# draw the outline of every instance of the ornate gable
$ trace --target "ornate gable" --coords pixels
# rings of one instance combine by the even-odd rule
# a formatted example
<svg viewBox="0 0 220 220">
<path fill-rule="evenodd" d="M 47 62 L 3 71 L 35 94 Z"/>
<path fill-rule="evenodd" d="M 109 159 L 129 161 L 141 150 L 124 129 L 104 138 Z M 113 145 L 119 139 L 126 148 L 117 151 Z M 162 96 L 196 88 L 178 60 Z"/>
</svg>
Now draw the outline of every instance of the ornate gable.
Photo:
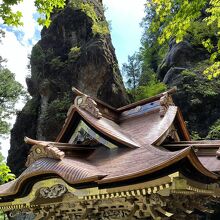
<svg viewBox="0 0 220 220">
<path fill-rule="evenodd" d="M 73 91 L 78 94 L 81 94 L 79 95 L 75 98 L 74 103 L 75 107 L 77 107 L 81 108 L 89 113 L 96 118 L 99 119 L 103 116 L 102 115 L 97 107 L 97 103 L 89 96 L 80 92 L 80 91 L 75 88 L 73 88 Z"/>
<path fill-rule="evenodd" d="M 60 160 L 64 158 L 65 154 L 64 152 L 55 147 L 53 143 L 47 142 L 42 142 L 33 140 L 29 138 L 25 137 L 25 142 L 29 144 L 33 144 L 34 143 L 27 158 L 26 164 L 24 164 L 28 167 L 33 163 L 39 159 L 42 158 L 50 158 L 58 160 Z"/>
</svg>

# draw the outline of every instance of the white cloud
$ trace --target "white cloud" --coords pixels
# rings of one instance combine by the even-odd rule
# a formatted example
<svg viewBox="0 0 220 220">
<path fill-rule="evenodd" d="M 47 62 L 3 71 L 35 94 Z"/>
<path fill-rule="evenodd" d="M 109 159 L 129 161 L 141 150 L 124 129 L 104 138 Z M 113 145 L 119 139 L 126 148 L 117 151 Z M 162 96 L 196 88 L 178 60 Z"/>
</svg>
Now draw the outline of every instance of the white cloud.
<svg viewBox="0 0 220 220">
<path fill-rule="evenodd" d="M 16 80 L 17 80 L 24 85 L 25 85 L 25 76 L 27 75 L 28 71 L 26 67 L 28 63 L 28 59 L 27 57 L 30 52 L 30 49 L 32 48 L 23 45 L 18 41 L 14 33 L 10 32 L 6 32 L 5 38 L 2 45 L 0 43 L 0 54 L 2 57 L 7 59 L 7 61 L 6 65 L 12 72 L 16 74 Z"/>
<path fill-rule="evenodd" d="M 33 15 L 36 11 L 34 7 L 34 3 L 33 0 L 25 0 L 19 5 L 14 7 L 13 10 L 18 10 L 22 12 L 23 16 L 22 20 L 24 24 L 22 27 L 16 28 L 9 28 L 5 26 L 2 26 L 6 34 L 2 40 L 2 44 L 0 44 L 0 54 L 3 58 L 7 59 L 6 67 L 15 73 L 16 79 L 18 81 L 25 86 L 25 79 L 28 73 L 29 73 L 27 67 L 29 61 L 28 58 L 28 54 L 30 54 L 34 42 L 35 44 L 37 40 L 35 34 L 35 30 L 38 29 L 39 31 L 39 27 L 36 21 L 34 20 Z M 7 157 L 7 152 L 10 146 L 9 142 L 9 138 L 5 138 L 7 139 L 1 140 L 2 144 L 2 152 L 5 157 Z M 32 41 L 32 45 L 30 45 L 30 40 Z M 10 122 L 14 123 L 15 119 Z"/>
<path fill-rule="evenodd" d="M 33 16 L 36 11 L 34 5 L 34 0 L 24 0 L 21 4 L 14 6 L 13 11 L 21 11 L 23 16 L 22 20 L 24 25 L 20 27 L 16 28 L 9 28 L 7 27 L 3 28 L 6 34 L 2 40 L 2 44 L 0 44 L 0 55 L 4 58 L 8 60 L 6 65 L 10 70 L 16 74 L 16 79 L 25 86 L 25 78 L 28 73 L 27 64 L 28 66 L 28 60 L 27 56 L 30 54 L 33 44 L 34 43 L 30 44 L 30 39 L 32 42 L 36 42 L 35 31 L 40 28 L 37 23 L 34 19 Z M 20 39 L 19 36 L 23 36 Z"/>
<path fill-rule="evenodd" d="M 14 11 L 15 10 L 21 11 L 23 16 L 22 20 L 24 24 L 24 25 L 19 28 L 24 34 L 25 32 L 24 39 L 22 40 L 26 41 L 33 38 L 35 33 L 35 27 L 37 24 L 33 17 L 33 15 L 36 11 L 34 4 L 34 1 L 30 0 L 24 0 L 22 3 L 14 7 Z"/>
</svg>

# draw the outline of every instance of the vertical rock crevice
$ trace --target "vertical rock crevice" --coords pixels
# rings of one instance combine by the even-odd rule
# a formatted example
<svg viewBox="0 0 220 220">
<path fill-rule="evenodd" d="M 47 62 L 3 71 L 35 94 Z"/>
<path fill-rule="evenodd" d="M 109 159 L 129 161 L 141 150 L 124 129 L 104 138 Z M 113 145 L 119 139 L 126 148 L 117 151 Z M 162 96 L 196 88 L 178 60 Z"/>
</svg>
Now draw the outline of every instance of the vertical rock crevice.
<svg viewBox="0 0 220 220">
<path fill-rule="evenodd" d="M 32 98 L 25 106 L 19 114 L 11 133 L 11 145 L 7 162 L 11 168 L 13 173 L 19 175 L 24 168 L 24 164 L 30 147 L 23 143 L 24 136 L 46 140 L 55 140 L 55 139 L 63 124 L 68 109 L 73 100 L 73 95 L 71 91 L 72 85 L 83 92 L 99 99 L 115 107 L 119 107 L 128 103 L 128 99 L 120 73 L 114 48 L 112 44 L 110 35 L 94 34 L 92 28 L 93 23 L 92 19 L 79 9 L 73 8 L 68 4 L 66 8 L 52 16 L 52 22 L 49 28 L 44 28 L 41 33 L 41 40 L 33 47 L 31 55 L 31 75 L 27 80 L 28 90 Z M 101 19 L 106 22 L 103 8 L 102 1 L 98 0 L 90 0 L 89 2 L 93 4 L 96 12 Z"/>
</svg>

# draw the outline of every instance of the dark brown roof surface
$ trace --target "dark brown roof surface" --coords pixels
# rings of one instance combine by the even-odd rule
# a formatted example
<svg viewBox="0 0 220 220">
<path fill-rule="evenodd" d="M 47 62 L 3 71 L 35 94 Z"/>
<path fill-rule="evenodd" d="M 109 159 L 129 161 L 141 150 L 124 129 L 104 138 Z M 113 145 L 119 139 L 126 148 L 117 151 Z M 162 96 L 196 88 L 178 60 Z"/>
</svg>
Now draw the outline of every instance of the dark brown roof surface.
<svg viewBox="0 0 220 220">
<path fill-rule="evenodd" d="M 220 162 L 216 157 L 212 156 L 202 156 L 198 157 L 201 162 L 206 168 L 207 169 L 213 172 L 218 172 L 219 174 L 220 170 Z"/>
<path fill-rule="evenodd" d="M 77 112 L 81 115 L 84 120 L 89 123 L 92 127 L 96 129 L 105 135 L 116 140 L 117 141 L 122 143 L 128 146 L 133 147 L 135 148 L 140 146 L 137 139 L 134 139 L 129 133 L 125 132 L 123 128 L 118 124 L 108 119 L 103 117 L 99 119 L 95 118 L 85 111 L 81 109 L 77 108 Z"/>
<path fill-rule="evenodd" d="M 54 174 L 59 176 L 67 182 L 71 184 L 75 184 L 79 183 L 86 182 L 96 181 L 105 176 L 104 172 L 98 170 L 98 168 L 88 163 L 77 158 L 68 158 L 64 157 L 61 161 L 49 158 L 42 158 L 38 160 L 32 164 L 15 180 L 3 185 L 0 185 L 0 195 L 12 195 L 17 193 L 20 187 L 25 180 L 32 177 L 41 175 L 50 174 Z"/>
<path fill-rule="evenodd" d="M 172 152 L 166 151 L 158 148 L 152 145 L 153 142 L 155 142 L 163 136 L 168 130 L 172 124 L 174 120 L 177 113 L 177 107 L 173 106 L 170 106 L 164 118 L 161 118 L 157 112 L 153 112 L 152 114 L 144 115 L 142 117 L 134 118 L 131 120 L 124 121 L 120 125 L 123 130 L 127 135 L 131 135 L 139 144 L 140 148 L 135 149 L 125 153 L 116 157 L 103 158 L 96 159 L 95 152 L 90 158 L 93 164 L 97 166 L 101 169 L 105 170 L 109 174 L 98 182 L 105 182 L 112 181 L 118 179 L 123 179 L 131 177 L 143 175 L 145 173 L 150 173 L 170 165 L 173 163 L 178 161 L 184 157 L 190 157 L 191 162 L 196 160 L 196 163 L 200 163 L 194 154 L 192 149 L 188 148 L 183 150 Z M 206 175 L 214 177 L 214 175 L 199 164 L 198 166 L 202 169 L 199 171 L 206 173 Z"/>
<path fill-rule="evenodd" d="M 165 148 L 172 151 L 178 151 L 178 150 L 190 147 L 192 147 L 196 153 L 197 156 L 200 161 L 204 166 L 207 169 L 213 172 L 220 172 L 220 162 L 218 153 L 220 146 L 220 141 L 218 140 L 205 140 L 201 141 L 184 141 L 172 143 L 164 145 Z"/>
<path fill-rule="evenodd" d="M 124 181 L 139 177 L 163 170 L 183 160 L 191 166 L 199 175 L 204 176 L 213 182 L 219 177 L 211 171 L 209 163 L 211 163 L 209 159 L 204 157 L 199 160 L 191 146 L 189 145 L 173 152 L 156 145 L 166 138 L 170 131 L 175 120 L 179 120 L 183 131 L 187 133 L 187 130 L 176 106 L 168 106 L 165 114 L 162 118 L 159 113 L 160 109 L 160 104 L 157 100 L 162 96 L 152 99 L 152 103 L 146 102 L 142 103 L 142 106 L 132 105 L 120 110 L 118 113 L 118 121 L 112 120 L 104 116 L 97 118 L 84 109 L 77 107 L 72 107 L 65 124 L 57 140 L 60 141 L 70 127 L 71 123 L 75 123 L 74 118 L 77 114 L 78 120 L 83 120 L 88 124 L 90 128 L 97 131 L 105 137 L 117 144 L 117 149 L 111 150 L 103 146 L 99 146 L 87 156 L 82 154 L 81 158 L 74 156 L 70 157 L 67 155 L 59 160 L 55 160 L 50 158 L 41 158 L 30 165 L 22 174 L 18 179 L 6 185 L 0 186 L 0 195 L 13 194 L 17 193 L 25 179 L 43 174 L 55 174 L 59 176 L 69 183 L 73 184 L 77 183 L 94 182 L 100 184 Z M 60 150 L 65 149 L 65 144 L 52 143 L 52 145 Z M 45 147 L 51 145 L 52 142 L 42 142 Z M 74 152 L 78 147 L 73 146 L 72 151 Z M 66 148 L 70 149 L 71 145 L 67 144 Z M 189 141 L 187 134 L 184 137 Z M 33 144 L 38 144 L 38 142 L 33 142 Z"/>
</svg>

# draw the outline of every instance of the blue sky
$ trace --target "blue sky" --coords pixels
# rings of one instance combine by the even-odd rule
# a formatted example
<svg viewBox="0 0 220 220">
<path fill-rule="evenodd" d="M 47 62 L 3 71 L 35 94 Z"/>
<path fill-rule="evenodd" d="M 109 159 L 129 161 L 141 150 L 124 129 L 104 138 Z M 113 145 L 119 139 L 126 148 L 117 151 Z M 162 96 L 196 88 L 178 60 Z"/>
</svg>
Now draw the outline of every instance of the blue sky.
<svg viewBox="0 0 220 220">
<path fill-rule="evenodd" d="M 104 0 L 104 5 L 108 6 L 105 14 L 108 21 L 111 21 L 111 26 L 112 28 L 111 33 L 113 44 L 116 50 L 116 54 L 120 65 L 127 61 L 127 57 L 132 54 L 139 49 L 140 45 L 140 41 L 142 34 L 142 29 L 139 24 L 144 16 L 144 6 L 145 0 Z"/>
<path fill-rule="evenodd" d="M 24 26 L 17 28 L 13 28 L 2 25 L 0 20 L 0 28 L 4 29 L 6 33 L 6 37 L 2 40 L 2 44 L 0 44 L 0 56 L 7 59 L 7 63 L 6 66 L 16 75 L 16 79 L 25 86 L 25 77 L 30 74 L 27 68 L 28 62 L 28 56 L 31 52 L 31 49 L 35 43 L 39 40 L 41 26 L 40 28 L 36 21 L 36 12 L 33 0 L 24 0 L 23 3 L 15 7 L 15 10 L 20 10 L 23 14 L 23 18 Z M 144 16 L 144 6 L 145 0 L 102 0 L 107 9 L 105 14 L 108 21 L 111 21 L 111 31 L 112 41 L 115 48 L 120 67 L 121 67 L 123 63 L 127 62 L 127 57 L 138 51 L 142 34 L 142 30 L 139 24 Z M 2 150 L 4 155 L 7 156 L 7 151 L 9 147 L 9 143 L 7 139 L 2 145 L 4 146 Z"/>
<path fill-rule="evenodd" d="M 145 0 L 103 0 L 103 3 L 107 9 L 105 13 L 107 20 L 111 22 L 111 34 L 113 43 L 120 66 L 127 61 L 127 57 L 132 54 L 139 49 L 142 30 L 139 24 L 144 16 L 144 6 Z M 25 85 L 25 78 L 29 73 L 26 67 L 28 63 L 28 54 L 30 54 L 32 46 L 38 41 L 40 36 L 39 32 L 41 28 L 38 25 L 36 21 L 36 11 L 32 0 L 23 0 L 25 1 L 14 9 L 22 11 L 24 19 L 23 18 L 24 26 L 19 28 L 14 28 L 3 26 L 0 22 L 0 27 L 6 31 L 6 36 L 3 40 L 3 44 L 0 45 L 0 55 L 8 60 L 7 66 L 10 70 L 16 74 L 16 79 L 20 82 Z"/>
</svg>

